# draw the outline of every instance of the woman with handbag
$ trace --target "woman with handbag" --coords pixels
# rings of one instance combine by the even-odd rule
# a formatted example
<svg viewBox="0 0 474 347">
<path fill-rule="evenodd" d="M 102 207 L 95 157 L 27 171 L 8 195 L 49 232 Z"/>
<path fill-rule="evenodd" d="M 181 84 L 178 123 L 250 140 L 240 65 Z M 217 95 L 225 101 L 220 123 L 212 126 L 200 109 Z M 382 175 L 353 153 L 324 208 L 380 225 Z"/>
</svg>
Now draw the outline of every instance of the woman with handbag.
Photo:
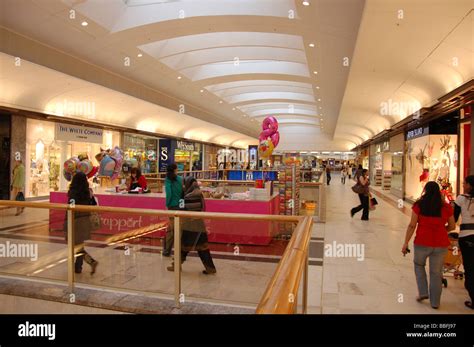
<svg viewBox="0 0 474 347">
<path fill-rule="evenodd" d="M 362 216 L 361 220 L 368 221 L 369 219 L 369 188 L 370 182 L 368 176 L 368 170 L 364 168 L 357 177 L 357 181 L 356 186 L 352 187 L 353 191 L 357 193 L 361 204 L 351 209 L 350 213 L 352 218 L 359 211 L 363 210 Z"/>
<path fill-rule="evenodd" d="M 177 175 L 177 165 L 174 163 L 167 166 L 167 172 L 165 182 L 166 204 L 166 208 L 169 210 L 180 210 L 180 202 L 183 198 L 183 178 Z M 165 246 L 164 244 L 162 255 L 168 257 L 171 255 L 171 251 L 173 246 L 174 238 L 174 218 L 170 216 L 169 221 L 169 226 L 167 232 L 166 231 Z"/>
<path fill-rule="evenodd" d="M 197 251 L 200 258 L 205 268 L 203 274 L 216 274 L 216 269 L 209 249 L 208 242 L 207 232 L 203 218 L 185 218 L 182 225 L 181 250 L 181 264 L 185 261 L 188 253 L 191 251 Z M 205 202 L 204 197 L 200 189 L 197 180 L 193 177 L 189 176 L 185 178 L 184 196 L 185 210 L 190 211 L 205 211 Z M 174 262 L 166 269 L 169 271 L 174 271 Z"/>
<path fill-rule="evenodd" d="M 429 298 L 432 308 L 437 309 L 439 308 L 442 289 L 442 274 L 444 259 L 450 244 L 448 237 L 448 232 L 455 229 L 455 224 L 453 212 L 453 208 L 443 200 L 438 183 L 431 181 L 426 184 L 421 198 L 416 201 L 412 208 L 412 215 L 411 220 L 406 232 L 405 239 L 402 249 L 403 256 L 409 252 L 408 247 L 409 242 L 416 229 L 416 236 L 414 242 L 414 266 L 419 296 L 415 299 L 419 302 Z M 425 268 L 427 259 L 429 259 L 429 288 Z"/>
<path fill-rule="evenodd" d="M 13 169 L 11 189 L 12 193 L 12 199 L 19 201 L 25 201 L 24 195 L 25 181 L 25 168 L 23 164 L 21 159 L 15 161 L 16 163 L 15 168 Z M 15 216 L 20 215 L 25 209 L 18 207 Z"/>
<path fill-rule="evenodd" d="M 91 235 L 91 230 L 93 227 L 91 218 L 92 214 L 89 212 L 74 212 L 74 246 L 81 245 L 83 246 L 76 252 L 75 269 L 75 273 L 81 273 L 84 259 L 91 267 L 91 274 L 95 273 L 98 263 L 98 262 L 89 255 L 84 248 L 84 241 L 90 239 Z M 82 205 L 96 205 L 96 202 L 92 192 L 89 187 L 87 176 L 82 172 L 78 172 L 73 176 L 68 193 L 68 200 L 69 204 Z"/>
</svg>

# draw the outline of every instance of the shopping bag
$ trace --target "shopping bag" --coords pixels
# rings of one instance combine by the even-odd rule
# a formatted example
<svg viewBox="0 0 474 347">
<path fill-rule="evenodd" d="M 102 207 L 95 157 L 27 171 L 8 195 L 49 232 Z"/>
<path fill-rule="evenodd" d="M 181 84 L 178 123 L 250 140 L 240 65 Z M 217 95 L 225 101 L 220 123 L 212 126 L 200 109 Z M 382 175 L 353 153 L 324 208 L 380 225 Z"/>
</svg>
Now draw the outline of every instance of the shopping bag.
<svg viewBox="0 0 474 347">
<path fill-rule="evenodd" d="M 369 208 L 370 210 L 374 210 L 376 209 L 376 205 L 378 204 L 377 200 L 374 198 L 370 198 L 369 203 Z"/>
</svg>

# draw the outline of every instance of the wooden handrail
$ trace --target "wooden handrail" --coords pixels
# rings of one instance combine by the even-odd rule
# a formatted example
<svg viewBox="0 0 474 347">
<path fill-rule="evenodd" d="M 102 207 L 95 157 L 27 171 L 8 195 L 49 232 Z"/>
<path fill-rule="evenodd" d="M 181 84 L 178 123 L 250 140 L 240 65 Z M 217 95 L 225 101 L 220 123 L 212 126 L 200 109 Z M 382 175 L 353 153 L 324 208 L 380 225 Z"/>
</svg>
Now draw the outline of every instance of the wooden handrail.
<svg viewBox="0 0 474 347">
<path fill-rule="evenodd" d="M 256 310 L 256 314 L 294 314 L 297 303 L 297 295 L 302 275 L 306 265 L 308 254 L 309 241 L 311 236 L 312 217 L 305 217 L 297 226 L 272 278 L 269 282 L 265 291 Z"/>
<path fill-rule="evenodd" d="M 65 210 L 72 210 L 80 212 L 97 212 L 101 213 L 105 212 L 116 213 L 133 214 L 148 215 L 170 217 L 196 218 L 211 219 L 225 219 L 242 220 L 265 221 L 283 222 L 298 223 L 303 217 L 296 216 L 274 215 L 254 214 L 232 213 L 206 212 L 197 212 L 173 210 L 134 209 L 127 208 L 98 206 L 76 205 L 72 208 L 69 204 L 25 202 L 5 200 L 0 200 L 0 206 L 19 207 Z"/>
</svg>

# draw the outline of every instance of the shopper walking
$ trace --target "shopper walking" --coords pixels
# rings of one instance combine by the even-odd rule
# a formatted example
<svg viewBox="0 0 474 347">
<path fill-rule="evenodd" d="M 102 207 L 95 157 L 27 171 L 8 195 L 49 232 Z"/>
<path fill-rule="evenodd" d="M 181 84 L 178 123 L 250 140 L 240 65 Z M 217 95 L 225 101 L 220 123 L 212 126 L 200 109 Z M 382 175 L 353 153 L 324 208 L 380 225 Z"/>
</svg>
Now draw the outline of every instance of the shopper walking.
<svg viewBox="0 0 474 347">
<path fill-rule="evenodd" d="M 331 170 L 329 165 L 327 165 L 325 171 L 326 169 L 327 185 L 331 184 L 330 183 L 331 179 Z"/>
<path fill-rule="evenodd" d="M 357 213 L 363 209 L 361 220 L 368 221 L 369 219 L 369 194 L 370 196 L 369 189 L 370 181 L 368 177 L 368 169 L 363 169 L 360 175 L 357 176 L 357 182 L 353 189 L 358 195 L 361 204 L 351 209 L 350 213 L 352 217 Z"/>
<path fill-rule="evenodd" d="M 406 232 L 405 241 L 402 247 L 402 252 L 405 256 L 408 251 L 408 243 L 416 229 L 416 234 L 414 242 L 414 267 L 418 289 L 418 297 L 415 299 L 419 302 L 429 298 L 432 308 L 436 309 L 439 308 L 442 288 L 442 273 L 444 257 L 450 244 L 448 237 L 448 231 L 455 230 L 455 222 L 453 214 L 453 208 L 443 200 L 438 183 L 431 181 L 425 185 L 424 191 L 420 199 L 416 201 L 412 208 L 412 213 L 411 220 Z M 427 259 L 429 259 L 429 288 L 425 268 Z"/>
<path fill-rule="evenodd" d="M 465 301 L 465 305 L 474 310 L 473 302 L 474 304 L 474 202 L 472 201 L 474 196 L 474 175 L 466 176 L 463 186 L 464 194 L 458 196 L 455 202 L 455 220 L 457 221 L 460 215 L 462 219 L 460 226 L 460 231 L 458 240 L 463 260 L 465 283 L 465 287 L 470 297 L 470 301 Z"/>
<path fill-rule="evenodd" d="M 341 183 L 345 184 L 347 173 L 347 168 L 343 166 L 341 172 Z"/>
<path fill-rule="evenodd" d="M 89 253 L 87 253 L 84 247 L 84 241 L 90 239 L 92 226 L 91 219 L 91 212 L 74 212 L 74 245 L 76 246 L 80 245 L 79 250 L 75 252 L 76 257 L 75 262 L 75 273 L 82 273 L 83 260 L 84 261 L 91 266 L 91 274 L 95 273 L 98 263 L 99 262 L 91 257 Z M 97 205 L 92 191 L 89 187 L 87 176 L 82 172 L 78 172 L 73 176 L 68 193 L 68 200 L 69 204 L 82 205 Z"/>
<path fill-rule="evenodd" d="M 166 206 L 168 210 L 180 210 L 180 203 L 184 208 L 183 191 L 183 182 L 182 177 L 177 175 L 177 166 L 174 162 L 167 167 L 167 172 L 165 182 Z M 164 249 L 162 255 L 168 257 L 171 255 L 171 251 L 173 246 L 174 238 L 174 218 L 170 216 L 169 221 L 169 226 L 166 235 Z"/>
<path fill-rule="evenodd" d="M 15 161 L 15 166 L 13 170 L 12 177 L 12 182 L 11 186 L 12 196 L 11 194 L 13 200 L 24 201 L 25 176 L 25 168 L 23 164 L 21 159 Z M 20 215 L 25 209 L 18 207 L 15 216 Z"/>
<path fill-rule="evenodd" d="M 207 233 L 204 221 L 202 218 L 185 218 L 182 225 L 182 234 L 181 243 L 182 247 L 181 254 L 181 264 L 185 261 L 187 256 L 190 251 L 197 251 L 200 258 L 205 268 L 203 271 L 204 274 L 213 274 L 217 272 L 209 249 Z M 194 177 L 188 176 L 185 180 L 184 194 L 185 210 L 190 211 L 205 211 L 205 202 L 204 197 L 200 189 L 197 181 Z M 174 271 L 174 261 L 167 269 L 170 271 Z"/>
</svg>

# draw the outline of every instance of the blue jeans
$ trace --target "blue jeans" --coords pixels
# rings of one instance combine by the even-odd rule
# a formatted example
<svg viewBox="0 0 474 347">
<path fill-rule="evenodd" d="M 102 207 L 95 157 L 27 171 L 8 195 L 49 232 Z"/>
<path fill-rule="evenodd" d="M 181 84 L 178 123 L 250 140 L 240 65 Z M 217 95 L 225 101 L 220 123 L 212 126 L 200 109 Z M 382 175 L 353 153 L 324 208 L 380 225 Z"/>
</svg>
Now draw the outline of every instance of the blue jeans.
<svg viewBox="0 0 474 347">
<path fill-rule="evenodd" d="M 445 253 L 447 253 L 447 247 L 430 247 L 415 245 L 414 248 L 414 266 L 417 284 L 420 297 L 430 297 L 430 302 L 432 307 L 440 307 L 440 302 L 442 287 L 442 273 Z M 429 292 L 428 289 L 427 276 L 425 268 L 427 258 L 429 258 L 429 271 L 430 275 Z"/>
</svg>

